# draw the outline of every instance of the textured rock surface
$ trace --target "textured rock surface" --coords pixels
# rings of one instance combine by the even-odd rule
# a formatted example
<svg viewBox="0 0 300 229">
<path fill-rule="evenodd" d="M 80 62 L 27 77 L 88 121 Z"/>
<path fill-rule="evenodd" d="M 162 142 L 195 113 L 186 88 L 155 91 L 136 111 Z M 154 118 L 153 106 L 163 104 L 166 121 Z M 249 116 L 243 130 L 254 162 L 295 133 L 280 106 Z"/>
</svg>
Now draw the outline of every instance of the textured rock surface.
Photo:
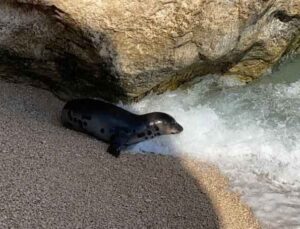
<svg viewBox="0 0 300 229">
<path fill-rule="evenodd" d="M 300 0 L 216 0 L 212 1 L 202 0 L 151 0 L 147 1 L 105 0 L 11 0 L 0 2 L 0 74 L 4 77 L 12 79 L 13 74 L 17 80 L 30 78 L 42 82 L 63 97 L 82 95 L 100 96 L 109 99 L 123 98 L 131 99 L 141 97 L 151 90 L 160 92 L 169 89 L 173 89 L 197 76 L 220 72 L 232 77 L 237 77 L 246 82 L 261 76 L 285 54 L 300 49 Z"/>
</svg>

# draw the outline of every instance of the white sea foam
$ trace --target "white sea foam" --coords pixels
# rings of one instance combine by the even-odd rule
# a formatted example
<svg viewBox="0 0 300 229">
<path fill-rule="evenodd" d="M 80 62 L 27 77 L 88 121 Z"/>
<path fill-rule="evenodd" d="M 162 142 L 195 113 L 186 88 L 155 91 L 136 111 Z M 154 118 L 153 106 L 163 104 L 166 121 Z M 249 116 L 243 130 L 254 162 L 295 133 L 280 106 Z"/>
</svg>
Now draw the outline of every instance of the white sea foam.
<svg viewBox="0 0 300 229">
<path fill-rule="evenodd" d="M 245 86 L 223 87 L 224 77 L 208 76 L 190 88 L 166 93 L 162 95 L 150 95 L 138 103 L 132 105 L 130 109 L 143 113 L 153 111 L 160 111 L 170 113 L 185 128 L 181 135 L 166 136 L 141 143 L 132 148 L 137 152 L 153 152 L 167 154 L 186 154 L 215 163 L 230 177 L 234 189 L 240 191 L 245 199 L 253 208 L 258 217 L 266 224 L 274 228 L 300 228 L 300 80 L 300 57 L 282 66 L 280 69 L 257 83 Z"/>
</svg>

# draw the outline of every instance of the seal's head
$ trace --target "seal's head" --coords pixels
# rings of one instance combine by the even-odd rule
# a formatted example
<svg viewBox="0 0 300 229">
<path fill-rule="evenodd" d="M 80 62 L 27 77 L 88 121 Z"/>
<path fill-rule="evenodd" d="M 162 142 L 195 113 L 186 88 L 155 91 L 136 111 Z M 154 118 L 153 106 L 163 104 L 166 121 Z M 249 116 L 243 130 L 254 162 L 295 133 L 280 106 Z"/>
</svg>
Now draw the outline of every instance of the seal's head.
<svg viewBox="0 0 300 229">
<path fill-rule="evenodd" d="M 155 127 L 154 128 L 159 134 L 164 135 L 171 134 L 175 134 L 179 133 L 183 131 L 183 127 L 171 116 L 165 113 L 158 112 L 154 112 L 154 113 L 147 114 L 147 118 L 151 126 Z"/>
</svg>

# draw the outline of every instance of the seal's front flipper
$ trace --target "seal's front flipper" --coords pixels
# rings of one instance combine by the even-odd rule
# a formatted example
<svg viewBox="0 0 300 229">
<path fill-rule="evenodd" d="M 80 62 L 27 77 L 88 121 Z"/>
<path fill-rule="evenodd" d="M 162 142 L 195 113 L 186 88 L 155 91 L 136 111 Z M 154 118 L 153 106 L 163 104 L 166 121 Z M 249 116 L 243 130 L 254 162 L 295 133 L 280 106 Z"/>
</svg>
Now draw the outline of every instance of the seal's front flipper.
<svg viewBox="0 0 300 229">
<path fill-rule="evenodd" d="M 118 134 L 114 134 L 111 138 L 109 148 L 108 146 L 107 152 L 111 154 L 116 157 L 119 157 L 120 153 L 120 151 L 124 149 L 130 137 L 128 134 L 124 133 L 116 133 Z"/>
<path fill-rule="evenodd" d="M 107 150 L 107 152 L 116 157 L 117 159 L 119 157 L 120 153 L 121 150 L 111 144 L 110 144 Z"/>
</svg>

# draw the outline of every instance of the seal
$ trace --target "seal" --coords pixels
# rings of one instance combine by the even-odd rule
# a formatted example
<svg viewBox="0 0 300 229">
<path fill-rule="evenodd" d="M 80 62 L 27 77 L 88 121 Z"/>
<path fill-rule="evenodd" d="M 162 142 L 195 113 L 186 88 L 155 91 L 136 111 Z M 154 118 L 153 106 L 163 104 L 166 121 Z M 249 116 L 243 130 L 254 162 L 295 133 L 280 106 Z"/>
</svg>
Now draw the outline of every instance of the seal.
<svg viewBox="0 0 300 229">
<path fill-rule="evenodd" d="M 118 158 L 122 149 L 123 151 L 127 146 L 153 138 L 162 135 L 176 134 L 183 131 L 183 127 L 171 116 L 165 113 L 159 112 L 148 113 L 141 115 L 135 114 L 109 103 L 94 99 L 75 99 L 66 103 L 62 110 L 61 117 L 62 124 L 66 127 L 71 129 L 89 134 L 109 144 L 107 152 Z"/>
</svg>

